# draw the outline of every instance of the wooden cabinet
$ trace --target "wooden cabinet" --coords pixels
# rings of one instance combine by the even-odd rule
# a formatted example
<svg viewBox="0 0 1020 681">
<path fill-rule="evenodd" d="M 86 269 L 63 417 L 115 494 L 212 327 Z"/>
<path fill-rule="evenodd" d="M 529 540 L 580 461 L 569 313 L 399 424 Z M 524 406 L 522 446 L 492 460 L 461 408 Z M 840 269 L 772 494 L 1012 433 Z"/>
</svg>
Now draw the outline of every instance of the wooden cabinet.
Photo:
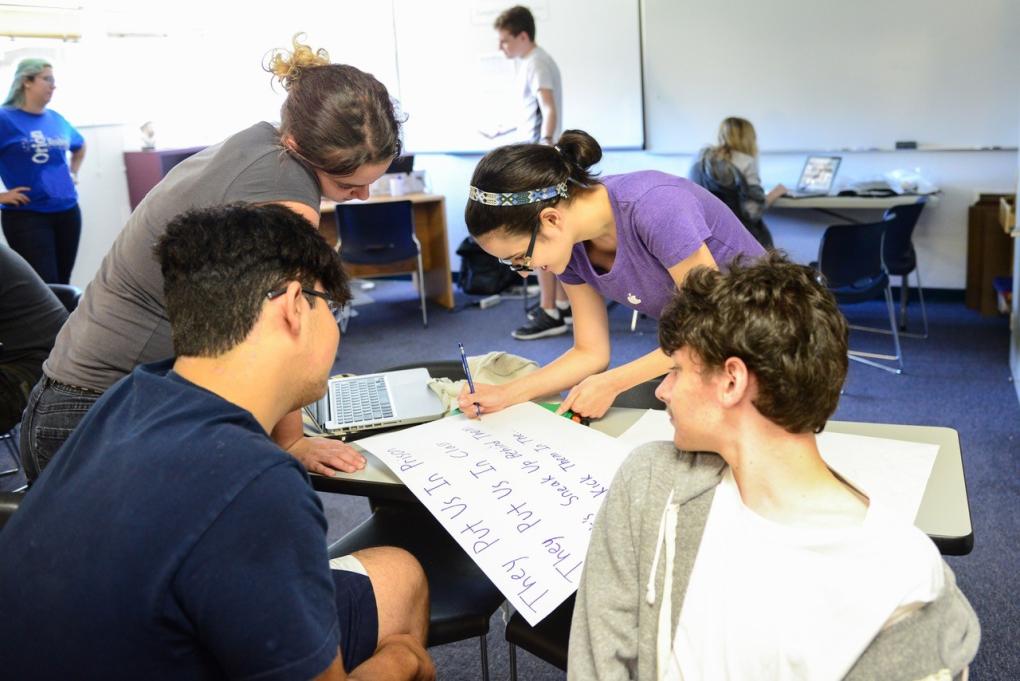
<svg viewBox="0 0 1020 681">
<path fill-rule="evenodd" d="M 205 147 L 192 147 L 194 148 L 123 152 L 129 193 L 129 200 L 131 211 L 135 209 L 149 191 L 176 165 L 197 152 L 201 151 Z"/>
<path fill-rule="evenodd" d="M 1009 276 L 1012 271 L 1013 238 L 1002 228 L 999 219 L 1000 199 L 1006 197 L 1012 200 L 1014 195 L 992 194 L 982 193 L 968 211 L 968 250 L 967 257 L 966 306 L 977 310 L 983 315 L 997 314 L 997 295 L 992 283 L 995 278 Z"/>
</svg>

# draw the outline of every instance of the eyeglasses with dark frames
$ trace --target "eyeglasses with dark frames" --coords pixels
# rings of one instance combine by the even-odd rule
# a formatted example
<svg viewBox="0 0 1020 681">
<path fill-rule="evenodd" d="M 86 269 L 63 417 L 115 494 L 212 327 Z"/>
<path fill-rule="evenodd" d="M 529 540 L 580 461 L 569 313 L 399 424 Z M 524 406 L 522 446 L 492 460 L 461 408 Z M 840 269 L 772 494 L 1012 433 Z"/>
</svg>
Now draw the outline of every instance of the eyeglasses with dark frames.
<svg viewBox="0 0 1020 681">
<path fill-rule="evenodd" d="M 343 304 L 339 303 L 328 296 L 326 293 L 315 290 L 302 287 L 301 291 L 304 295 L 315 297 L 324 300 L 335 320 L 340 323 L 343 317 Z M 272 300 L 286 293 L 287 287 L 273 290 L 266 294 L 266 299 Z"/>
<path fill-rule="evenodd" d="M 500 258 L 497 259 L 500 263 L 508 266 L 512 270 L 516 272 L 529 273 L 534 271 L 531 262 L 538 232 L 542 224 L 538 221 L 532 231 L 528 247 L 525 253 L 522 257 L 516 257 L 508 259 Z"/>
</svg>

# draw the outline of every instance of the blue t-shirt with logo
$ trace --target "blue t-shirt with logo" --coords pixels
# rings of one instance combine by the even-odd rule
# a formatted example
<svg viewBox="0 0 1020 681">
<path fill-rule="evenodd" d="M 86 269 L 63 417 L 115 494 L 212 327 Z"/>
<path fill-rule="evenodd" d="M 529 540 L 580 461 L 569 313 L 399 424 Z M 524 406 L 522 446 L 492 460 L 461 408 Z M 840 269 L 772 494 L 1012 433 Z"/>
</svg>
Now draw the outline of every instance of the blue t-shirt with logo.
<svg viewBox="0 0 1020 681">
<path fill-rule="evenodd" d="M 48 213 L 63 211 L 74 207 L 79 200 L 67 161 L 67 152 L 79 150 L 85 144 L 82 135 L 57 112 L 46 108 L 41 114 L 27 112 L 12 106 L 0 107 L 0 178 L 7 189 L 23 186 L 31 187 L 27 194 L 30 202 L 20 206 L 4 205 L 2 210 L 23 210 Z"/>
<path fill-rule="evenodd" d="M 274 444 L 250 413 L 172 373 L 169 361 L 140 366 L 108 390 L 93 406 L 39 478 L 0 535 L 0 676 L 7 678 L 59 678 L 175 680 L 222 678 L 281 680 L 313 678 L 325 670 L 337 654 L 340 632 L 326 542 L 326 523 L 319 500 L 299 462 Z"/>
</svg>

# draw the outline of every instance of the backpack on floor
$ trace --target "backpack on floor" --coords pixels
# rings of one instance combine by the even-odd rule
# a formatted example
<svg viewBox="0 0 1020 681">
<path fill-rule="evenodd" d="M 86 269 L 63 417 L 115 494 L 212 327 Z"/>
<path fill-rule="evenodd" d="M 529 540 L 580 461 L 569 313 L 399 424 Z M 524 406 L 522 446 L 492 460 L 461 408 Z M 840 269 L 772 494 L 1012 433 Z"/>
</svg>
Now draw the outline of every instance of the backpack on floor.
<svg viewBox="0 0 1020 681">
<path fill-rule="evenodd" d="M 461 258 L 459 277 L 459 286 L 464 293 L 474 295 L 493 295 L 503 291 L 516 283 L 521 283 L 521 277 L 505 265 L 501 263 L 493 256 L 485 252 L 472 237 L 467 237 L 459 245 L 456 252 Z"/>
</svg>

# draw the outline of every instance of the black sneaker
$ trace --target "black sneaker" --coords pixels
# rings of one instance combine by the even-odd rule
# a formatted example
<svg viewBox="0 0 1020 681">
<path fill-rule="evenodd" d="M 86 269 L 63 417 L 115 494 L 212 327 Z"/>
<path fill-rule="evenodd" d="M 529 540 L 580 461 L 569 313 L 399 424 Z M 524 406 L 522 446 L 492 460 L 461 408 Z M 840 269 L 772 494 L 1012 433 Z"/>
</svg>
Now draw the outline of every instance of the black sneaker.
<svg viewBox="0 0 1020 681">
<path fill-rule="evenodd" d="M 533 321 L 537 318 L 538 312 L 542 311 L 539 302 L 527 308 L 526 316 L 528 320 Z M 559 309 L 560 317 L 565 323 L 568 326 L 572 326 L 572 312 L 569 306 L 565 309 Z"/>
<path fill-rule="evenodd" d="M 516 339 L 521 340 L 529 340 L 564 334 L 569 329 L 563 319 L 555 319 L 540 309 L 541 314 L 536 315 L 536 318 L 530 321 L 525 325 L 512 332 L 512 336 Z"/>
</svg>

